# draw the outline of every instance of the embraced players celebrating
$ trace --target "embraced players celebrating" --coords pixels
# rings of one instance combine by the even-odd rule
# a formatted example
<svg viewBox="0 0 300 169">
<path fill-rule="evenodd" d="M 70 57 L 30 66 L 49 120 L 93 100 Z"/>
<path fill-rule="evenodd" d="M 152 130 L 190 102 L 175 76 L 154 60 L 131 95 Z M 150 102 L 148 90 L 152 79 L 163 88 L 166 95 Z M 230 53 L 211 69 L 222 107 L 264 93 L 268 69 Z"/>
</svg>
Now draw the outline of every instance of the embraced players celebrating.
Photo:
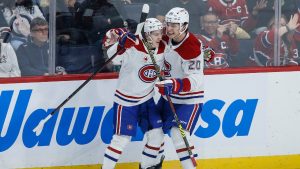
<svg viewBox="0 0 300 169">
<path fill-rule="evenodd" d="M 118 39 L 118 42 L 108 49 L 108 56 L 112 56 L 116 52 L 118 48 L 126 48 L 126 50 L 118 56 L 121 66 L 114 102 L 114 133 L 111 143 L 107 148 L 104 155 L 103 165 L 102 169 L 113 169 L 115 166 L 124 148 L 130 141 L 131 137 L 135 135 L 138 123 L 147 138 L 145 147 L 142 154 L 141 169 L 158 169 L 162 167 L 159 154 L 165 133 L 169 132 L 179 158 L 184 169 L 192 169 L 196 168 L 191 159 L 189 152 L 194 150 L 194 146 L 187 147 L 180 132 L 178 124 L 175 121 L 173 113 L 167 98 L 171 98 L 184 132 L 190 146 L 191 144 L 191 135 L 196 124 L 200 113 L 202 109 L 204 92 L 203 89 L 203 65 L 204 59 L 209 60 L 213 55 L 212 49 L 204 49 L 201 43 L 192 33 L 188 32 L 189 18 L 188 12 L 184 8 L 174 7 L 166 15 L 165 19 L 166 25 L 166 36 L 162 34 L 163 27 L 161 22 L 154 18 L 147 19 L 144 26 L 145 39 L 151 44 L 153 53 L 158 65 L 163 72 L 165 79 L 159 82 L 157 80 L 157 75 L 146 46 L 142 43 L 143 37 L 140 35 L 134 35 L 121 29 L 115 29 L 108 32 L 106 41 L 110 43 L 111 39 Z M 155 84 L 162 96 L 156 106 L 153 97 Z M 192 154 L 192 158 L 196 156 L 196 154 Z"/>
</svg>

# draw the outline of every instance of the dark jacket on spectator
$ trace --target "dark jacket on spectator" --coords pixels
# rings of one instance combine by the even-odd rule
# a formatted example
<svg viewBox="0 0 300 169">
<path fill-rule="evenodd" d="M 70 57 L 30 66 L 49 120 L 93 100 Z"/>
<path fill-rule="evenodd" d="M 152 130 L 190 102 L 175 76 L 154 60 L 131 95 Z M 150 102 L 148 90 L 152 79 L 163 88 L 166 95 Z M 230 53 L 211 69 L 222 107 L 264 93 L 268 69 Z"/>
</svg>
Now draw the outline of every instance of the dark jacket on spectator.
<svg viewBox="0 0 300 169">
<path fill-rule="evenodd" d="M 16 52 L 18 59 L 19 65 L 21 72 L 21 76 L 36 76 L 43 75 L 48 72 L 48 68 L 49 50 L 49 44 L 48 42 L 44 44 L 40 47 L 35 44 L 30 40 L 27 40 L 29 41 L 25 43 L 20 46 Z"/>
<path fill-rule="evenodd" d="M 83 17 L 83 21 L 85 22 L 86 27 L 89 27 L 88 24 L 91 24 L 91 30 L 89 34 L 89 37 L 93 44 L 103 38 L 104 35 L 109 29 L 114 28 L 122 27 L 124 26 L 122 17 L 120 15 L 116 8 L 110 3 L 106 1 L 108 0 L 85 0 L 80 6 L 79 10 L 78 11 L 82 13 Z M 90 21 L 90 23 L 86 22 Z"/>
</svg>

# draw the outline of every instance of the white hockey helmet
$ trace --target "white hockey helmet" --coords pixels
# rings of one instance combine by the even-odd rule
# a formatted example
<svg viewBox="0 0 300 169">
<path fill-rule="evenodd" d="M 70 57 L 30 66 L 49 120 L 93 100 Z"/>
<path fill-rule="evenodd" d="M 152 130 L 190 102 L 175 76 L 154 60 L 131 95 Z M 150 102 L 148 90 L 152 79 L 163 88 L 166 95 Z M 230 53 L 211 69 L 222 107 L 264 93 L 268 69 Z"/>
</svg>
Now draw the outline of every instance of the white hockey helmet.
<svg viewBox="0 0 300 169">
<path fill-rule="evenodd" d="M 185 23 L 189 23 L 189 14 L 187 10 L 183 8 L 177 7 L 172 8 L 167 14 L 166 13 L 165 20 L 166 22 L 175 23 L 183 24 Z"/>
<path fill-rule="evenodd" d="M 163 25 L 158 19 L 154 18 L 149 18 L 147 19 L 146 19 L 144 27 L 144 31 L 145 33 L 149 33 L 153 31 L 160 30 L 164 29 L 163 28 Z"/>
</svg>

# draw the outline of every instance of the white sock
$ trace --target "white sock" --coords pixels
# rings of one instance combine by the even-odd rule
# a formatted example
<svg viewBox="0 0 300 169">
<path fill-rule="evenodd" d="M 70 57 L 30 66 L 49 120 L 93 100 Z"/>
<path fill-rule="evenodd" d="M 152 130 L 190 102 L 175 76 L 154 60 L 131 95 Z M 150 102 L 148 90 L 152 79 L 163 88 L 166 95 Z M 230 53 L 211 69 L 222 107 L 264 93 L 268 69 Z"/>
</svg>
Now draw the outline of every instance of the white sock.
<svg viewBox="0 0 300 169">
<path fill-rule="evenodd" d="M 188 152 L 188 148 L 187 148 L 183 139 L 178 128 L 177 127 L 173 127 L 171 130 L 171 137 L 177 153 L 179 159 L 183 168 L 186 169 L 196 169 L 196 167 L 194 166 L 192 161 Z M 193 153 L 194 147 L 193 145 L 192 145 L 189 132 L 185 131 L 184 131 L 190 147 L 190 149 Z M 193 154 L 194 157 L 197 155 Z"/>
<path fill-rule="evenodd" d="M 147 168 L 155 165 L 158 164 L 157 161 L 157 156 L 158 156 L 161 144 L 164 137 L 164 134 L 161 128 L 156 128 L 158 129 L 153 129 L 147 132 L 146 134 L 147 138 L 147 142 L 144 148 L 142 155 L 141 167 L 143 168 Z"/>
<path fill-rule="evenodd" d="M 121 155 L 123 150 L 128 143 L 129 143 L 131 138 L 130 136 L 118 135 L 114 135 L 110 145 L 106 148 L 104 156 L 102 169 L 114 169 L 116 164 L 118 161 Z"/>
</svg>

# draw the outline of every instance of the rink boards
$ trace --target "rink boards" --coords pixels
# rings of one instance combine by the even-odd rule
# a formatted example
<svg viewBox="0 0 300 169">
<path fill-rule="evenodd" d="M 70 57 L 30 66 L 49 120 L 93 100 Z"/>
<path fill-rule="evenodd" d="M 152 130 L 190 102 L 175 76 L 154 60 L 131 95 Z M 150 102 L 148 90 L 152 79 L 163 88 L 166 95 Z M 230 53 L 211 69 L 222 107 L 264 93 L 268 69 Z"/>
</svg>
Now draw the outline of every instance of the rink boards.
<svg viewBox="0 0 300 169">
<path fill-rule="evenodd" d="M 197 148 L 199 168 L 207 169 L 211 168 L 218 169 L 249 169 L 295 169 L 300 166 L 300 138 L 299 134 L 300 128 L 300 71 L 287 71 L 285 72 L 271 72 L 232 74 L 210 74 L 205 77 L 205 103 L 203 112 L 193 134 L 193 142 Z M 58 105 L 83 82 L 83 80 L 69 79 L 55 79 L 48 78 L 33 82 L 0 84 L 0 163 L 1 169 L 12 168 L 34 168 L 38 167 L 63 168 L 53 166 L 68 166 L 66 168 L 98 168 L 102 162 L 103 153 L 112 136 L 112 109 L 113 96 L 116 85 L 115 77 L 102 79 L 101 77 L 92 81 L 71 100 L 55 115 L 49 120 L 41 134 L 37 136 L 32 131 L 40 120 Z M 136 136 L 124 151 L 118 169 L 137 168 L 144 142 L 142 133 L 138 131 Z M 179 164 L 173 147 L 168 136 L 166 135 L 164 168 L 176 168 Z"/>
</svg>

